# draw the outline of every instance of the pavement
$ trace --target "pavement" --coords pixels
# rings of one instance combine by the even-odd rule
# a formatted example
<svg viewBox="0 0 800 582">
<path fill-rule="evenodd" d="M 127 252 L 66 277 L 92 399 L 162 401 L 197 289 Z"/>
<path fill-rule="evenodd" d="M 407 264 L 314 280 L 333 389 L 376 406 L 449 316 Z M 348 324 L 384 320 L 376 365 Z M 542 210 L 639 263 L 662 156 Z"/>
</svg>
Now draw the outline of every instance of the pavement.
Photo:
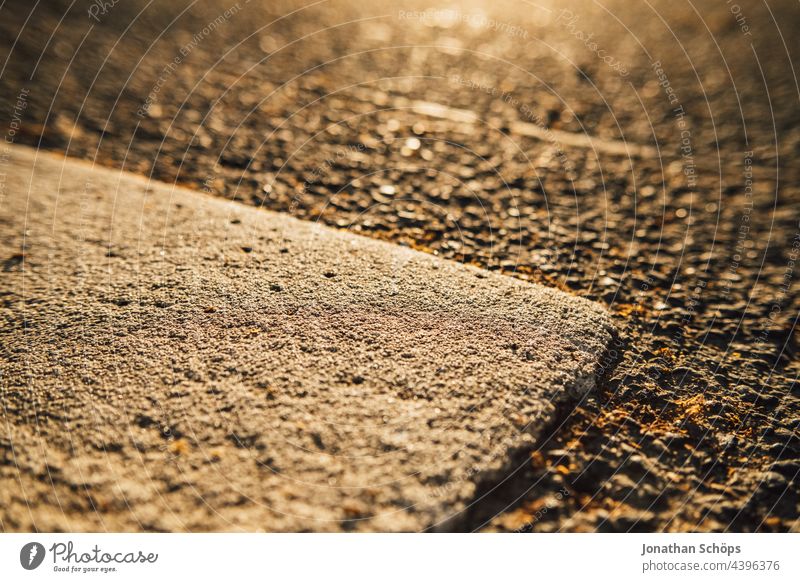
<svg viewBox="0 0 800 582">
<path fill-rule="evenodd" d="M 527 0 L 380 0 L 357 2 L 138 0 L 99 4 L 93 0 L 5 1 L 0 6 L 0 128 L 6 144 L 23 144 L 321 224 L 570 293 L 604 305 L 618 329 L 594 389 L 568 409 L 537 446 L 480 495 L 484 501 L 462 512 L 464 527 L 486 531 L 792 531 L 800 528 L 800 346 L 798 285 L 800 178 L 800 94 L 796 74 L 800 40 L 790 27 L 800 19 L 800 6 L 793 0 L 723 2 Z"/>
<path fill-rule="evenodd" d="M 572 295 L 394 245 L 16 145 L 10 154 L 0 218 L 3 248 L 12 253 L 3 276 L 3 414 L 6 421 L 0 482 L 3 527 L 10 530 L 111 531 L 241 530 L 298 531 L 464 529 L 465 508 L 479 501 L 479 491 L 499 481 L 521 454 L 529 455 L 563 410 L 591 390 L 614 327 L 604 307 Z"/>
</svg>

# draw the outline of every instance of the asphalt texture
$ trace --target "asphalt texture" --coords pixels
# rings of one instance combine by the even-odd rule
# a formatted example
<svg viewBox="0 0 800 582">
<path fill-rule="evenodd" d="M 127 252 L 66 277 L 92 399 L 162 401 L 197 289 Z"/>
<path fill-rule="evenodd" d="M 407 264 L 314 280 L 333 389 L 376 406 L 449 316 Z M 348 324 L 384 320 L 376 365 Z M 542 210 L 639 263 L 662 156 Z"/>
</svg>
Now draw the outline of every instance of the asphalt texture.
<svg viewBox="0 0 800 582">
<path fill-rule="evenodd" d="M 798 529 L 800 456 L 797 347 L 800 174 L 800 91 L 794 66 L 800 47 L 792 29 L 800 10 L 794 2 L 609 2 L 328 3 L 122 2 L 93 10 L 91 2 L 3 3 L 0 95 L 7 111 L 6 140 L 35 146 L 402 245 L 602 302 L 614 315 L 619 336 L 603 359 L 597 388 L 569 410 L 540 444 L 480 495 L 484 502 L 466 511 L 463 528 L 508 531 L 782 531 Z"/>
</svg>

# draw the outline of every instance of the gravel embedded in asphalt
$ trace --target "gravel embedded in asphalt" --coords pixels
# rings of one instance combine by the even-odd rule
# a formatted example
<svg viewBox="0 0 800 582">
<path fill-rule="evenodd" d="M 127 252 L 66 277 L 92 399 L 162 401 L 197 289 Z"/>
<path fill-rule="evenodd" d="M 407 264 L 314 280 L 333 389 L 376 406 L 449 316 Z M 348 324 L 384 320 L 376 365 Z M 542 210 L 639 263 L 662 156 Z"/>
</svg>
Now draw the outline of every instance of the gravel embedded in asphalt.
<svg viewBox="0 0 800 582">
<path fill-rule="evenodd" d="M 800 17 L 795 0 L 732 4 L 567 0 L 563 2 L 461 1 L 454 12 L 425 0 L 301 3 L 294 1 L 247 2 L 207 34 L 203 30 L 236 4 L 225 0 L 127 0 L 92 20 L 86 2 L 9 0 L 0 7 L 4 55 L 0 93 L 10 120 L 2 125 L 6 138 L 209 192 L 555 287 L 605 303 L 621 331 L 600 383 L 534 451 L 483 493 L 486 502 L 467 511 L 464 527 L 508 531 L 785 531 L 800 528 L 800 421 L 797 282 L 800 126 L 796 65 L 800 39 L 790 28 Z M 630 156 L 585 147 L 597 141 L 657 149 L 658 156 Z M 10 253 L 2 263 L 11 270 L 21 259 Z M 488 25 L 491 21 L 516 26 L 514 33 Z"/>
</svg>

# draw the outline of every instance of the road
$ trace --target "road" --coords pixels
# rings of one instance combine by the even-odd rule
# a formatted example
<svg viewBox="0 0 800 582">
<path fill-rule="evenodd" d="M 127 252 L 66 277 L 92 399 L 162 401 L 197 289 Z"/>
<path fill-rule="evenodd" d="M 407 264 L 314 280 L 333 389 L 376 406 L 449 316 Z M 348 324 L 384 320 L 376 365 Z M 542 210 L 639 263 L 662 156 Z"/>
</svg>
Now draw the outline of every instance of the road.
<svg viewBox="0 0 800 582">
<path fill-rule="evenodd" d="M 7 142 L 32 145 L 353 232 L 560 289 L 604 303 L 621 331 L 599 386 L 570 411 L 530 454 L 486 492 L 485 501 L 467 519 L 472 529 L 557 531 L 784 531 L 798 528 L 797 476 L 800 469 L 797 340 L 798 299 L 795 264 L 800 248 L 797 206 L 800 195 L 800 107 L 795 62 L 799 47 L 789 25 L 799 18 L 796 2 L 463 2 L 452 4 L 369 2 L 270 3 L 240 2 L 119 2 L 101 9 L 89 2 L 3 3 L 0 93 L 8 113 Z"/>
</svg>

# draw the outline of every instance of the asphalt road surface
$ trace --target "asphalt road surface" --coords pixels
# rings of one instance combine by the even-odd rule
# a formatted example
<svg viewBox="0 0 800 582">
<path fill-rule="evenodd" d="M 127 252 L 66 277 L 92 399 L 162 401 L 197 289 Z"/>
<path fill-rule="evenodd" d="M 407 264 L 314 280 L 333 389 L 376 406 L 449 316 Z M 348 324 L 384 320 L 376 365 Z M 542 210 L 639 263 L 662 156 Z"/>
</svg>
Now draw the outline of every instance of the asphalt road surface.
<svg viewBox="0 0 800 582">
<path fill-rule="evenodd" d="M 800 48 L 792 27 L 800 18 L 796 2 L 462 2 L 450 4 L 370 2 L 171 2 L 131 0 L 115 2 L 4 2 L 1 9 L 0 95 L 5 142 L 31 145 L 335 227 L 570 292 L 606 304 L 620 332 L 599 367 L 597 386 L 554 422 L 549 433 L 483 491 L 459 522 L 462 529 L 514 531 L 784 531 L 798 529 L 800 458 L 797 343 L 800 174 L 800 87 L 794 65 Z M 13 464 L 12 442 L 0 439 L 5 464 Z M 4 264 L 12 270 L 21 262 L 10 253 Z"/>
</svg>

